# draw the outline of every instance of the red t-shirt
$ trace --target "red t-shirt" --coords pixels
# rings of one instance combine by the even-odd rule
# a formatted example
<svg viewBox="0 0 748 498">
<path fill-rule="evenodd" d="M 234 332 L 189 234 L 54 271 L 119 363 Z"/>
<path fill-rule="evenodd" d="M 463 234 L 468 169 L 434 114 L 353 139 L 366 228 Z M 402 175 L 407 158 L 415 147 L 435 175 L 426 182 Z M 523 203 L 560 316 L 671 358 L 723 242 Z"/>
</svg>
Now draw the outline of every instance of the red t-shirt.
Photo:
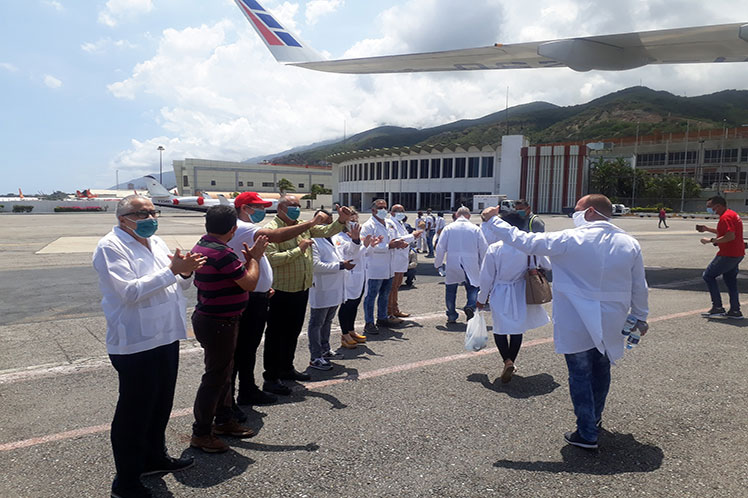
<svg viewBox="0 0 748 498">
<path fill-rule="evenodd" d="M 720 217 L 717 227 L 717 237 L 721 237 L 728 232 L 735 232 L 735 237 L 733 241 L 719 244 L 718 256 L 733 257 L 741 257 L 745 255 L 745 247 L 743 239 L 743 224 L 741 219 L 734 210 L 727 209 Z"/>
</svg>

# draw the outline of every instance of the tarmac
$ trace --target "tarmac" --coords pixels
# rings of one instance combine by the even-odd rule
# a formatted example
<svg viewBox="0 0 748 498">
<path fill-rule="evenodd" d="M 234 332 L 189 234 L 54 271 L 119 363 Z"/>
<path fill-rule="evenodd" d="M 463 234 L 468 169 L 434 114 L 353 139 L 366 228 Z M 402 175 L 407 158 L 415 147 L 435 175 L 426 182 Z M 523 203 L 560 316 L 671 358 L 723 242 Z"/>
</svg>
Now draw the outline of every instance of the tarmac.
<svg viewBox="0 0 748 498">
<path fill-rule="evenodd" d="M 636 237 L 642 245 L 650 290 L 650 332 L 615 367 L 598 450 L 590 451 L 564 445 L 563 433 L 574 428 L 565 361 L 553 351 L 551 324 L 528 332 L 517 362 L 518 372 L 509 384 L 500 383 L 500 358 L 492 343 L 478 354 L 464 351 L 464 314 L 455 327 L 445 325 L 443 284 L 431 260 L 420 255 L 416 288 L 401 291 L 401 308 L 413 315 L 403 327 L 384 331 L 356 350 L 345 350 L 332 372 L 311 371 L 312 381 L 293 385 L 293 394 L 270 406 L 244 408 L 258 436 L 248 440 L 228 439 L 231 451 L 214 456 L 189 448 L 193 402 L 202 371 L 202 350 L 194 340 L 183 341 L 173 415 L 166 433 L 170 454 L 194 456 L 197 464 L 185 472 L 143 478 L 158 497 L 335 497 L 629 496 L 748 497 L 748 340 L 748 321 L 706 320 L 699 315 L 711 305 L 701 275 L 716 249 L 700 244 L 694 220 L 669 219 L 670 229 L 657 229 L 657 218 L 618 218 L 614 222 Z M 59 497 L 108 496 L 114 471 L 108 428 L 117 398 L 117 378 L 104 349 L 105 325 L 91 253 L 96 243 L 116 222 L 112 213 L 0 214 L 0 497 Z M 189 249 L 204 231 L 202 214 L 165 210 L 158 233 L 173 248 Z M 570 228 L 570 218 L 544 215 L 548 231 Z M 304 371 L 308 362 L 307 341 L 302 335 L 296 355 L 296 368 Z M 748 291 L 746 272 L 740 272 L 740 292 Z M 188 291 L 188 314 L 195 302 L 195 289 Z M 458 292 L 458 307 L 464 303 L 464 291 Z"/>
</svg>

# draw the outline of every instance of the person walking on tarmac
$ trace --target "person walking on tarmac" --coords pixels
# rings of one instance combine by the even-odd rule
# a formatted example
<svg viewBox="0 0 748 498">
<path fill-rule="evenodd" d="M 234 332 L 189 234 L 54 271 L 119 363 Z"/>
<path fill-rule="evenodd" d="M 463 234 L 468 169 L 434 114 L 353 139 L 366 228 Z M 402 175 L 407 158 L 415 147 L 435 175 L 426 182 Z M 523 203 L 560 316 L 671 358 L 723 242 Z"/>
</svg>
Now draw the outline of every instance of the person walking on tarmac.
<svg viewBox="0 0 748 498">
<path fill-rule="evenodd" d="M 667 218 L 666 210 L 665 210 L 663 206 L 659 211 L 659 219 L 658 228 L 661 228 L 664 223 L 665 229 L 670 228 L 668 227 L 666 218 Z"/>
</svg>

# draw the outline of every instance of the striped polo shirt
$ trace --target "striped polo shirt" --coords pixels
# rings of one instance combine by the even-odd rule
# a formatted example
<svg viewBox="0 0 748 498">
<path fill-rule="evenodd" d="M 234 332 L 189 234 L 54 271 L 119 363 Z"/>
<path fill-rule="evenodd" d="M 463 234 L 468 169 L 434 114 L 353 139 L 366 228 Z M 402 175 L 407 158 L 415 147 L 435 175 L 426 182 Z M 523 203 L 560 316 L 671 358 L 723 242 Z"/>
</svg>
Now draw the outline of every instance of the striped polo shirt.
<svg viewBox="0 0 748 498">
<path fill-rule="evenodd" d="M 218 317 L 232 317 L 241 315 L 248 302 L 248 292 L 242 289 L 235 281 L 241 278 L 246 272 L 244 266 L 241 261 L 229 247 L 210 235 L 204 235 L 192 249 L 192 253 L 200 253 L 208 258 L 203 267 L 195 271 L 194 283 L 198 290 L 197 295 L 198 300 L 195 310 L 201 314 Z"/>
</svg>

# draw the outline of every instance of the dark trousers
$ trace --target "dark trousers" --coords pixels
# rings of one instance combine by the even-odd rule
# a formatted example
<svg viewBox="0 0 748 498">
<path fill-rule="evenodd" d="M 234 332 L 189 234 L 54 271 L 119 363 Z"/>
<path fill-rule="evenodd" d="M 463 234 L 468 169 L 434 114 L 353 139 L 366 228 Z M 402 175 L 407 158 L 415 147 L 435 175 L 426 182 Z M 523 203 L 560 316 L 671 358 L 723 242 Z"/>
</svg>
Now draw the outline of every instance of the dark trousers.
<svg viewBox="0 0 748 498">
<path fill-rule="evenodd" d="M 217 424 L 222 424 L 231 420 L 232 416 L 231 378 L 233 370 L 233 361 L 238 332 L 239 317 L 229 318 L 223 318 L 213 317 L 194 312 L 192 316 L 192 323 L 195 336 L 204 350 L 205 371 L 198 389 L 193 410 L 195 421 L 193 425 L 193 436 L 203 436 L 211 433 L 214 419 Z"/>
<path fill-rule="evenodd" d="M 343 334 L 349 333 L 355 331 L 355 321 L 360 303 L 363 296 L 363 289 L 362 294 L 356 299 L 350 299 L 345 301 L 340 307 L 338 313 L 338 317 L 341 330 Z"/>
<path fill-rule="evenodd" d="M 264 379 L 271 381 L 278 380 L 281 375 L 293 371 L 294 367 L 293 363 L 299 335 L 302 329 L 306 313 L 308 298 L 308 290 L 293 292 L 276 291 L 274 296 L 270 301 L 265 337 L 264 358 Z"/>
<path fill-rule="evenodd" d="M 493 334 L 494 336 L 495 343 L 503 360 L 511 360 L 512 362 L 516 361 L 517 356 L 521 347 L 523 336 L 522 334 L 503 335 L 499 334 Z M 509 340 L 506 338 L 509 337 Z"/>
<path fill-rule="evenodd" d="M 110 359 L 118 374 L 119 382 L 119 396 L 111 428 L 111 440 L 117 474 L 117 481 L 120 485 L 127 486 L 139 482 L 140 475 L 149 464 L 156 463 L 166 456 L 165 431 L 172 409 L 179 362 L 179 344 L 176 342 L 138 353 L 122 355 L 110 355 Z"/>
<path fill-rule="evenodd" d="M 268 293 L 250 293 L 248 304 L 242 315 L 240 322 L 234 358 L 234 366 L 232 380 L 232 394 L 238 390 L 239 396 L 247 396 L 254 390 L 258 389 L 254 378 L 257 350 L 261 341 L 267 320 L 269 302 Z M 238 376 L 238 389 L 236 384 Z"/>
<path fill-rule="evenodd" d="M 736 311 L 740 311 L 740 304 L 738 292 L 737 279 L 739 271 L 739 264 L 744 257 L 735 257 L 715 256 L 703 273 L 703 278 L 707 285 L 711 298 L 713 307 L 722 307 L 722 299 L 716 278 L 721 274 L 728 291 L 730 305 L 730 309 Z"/>
</svg>

